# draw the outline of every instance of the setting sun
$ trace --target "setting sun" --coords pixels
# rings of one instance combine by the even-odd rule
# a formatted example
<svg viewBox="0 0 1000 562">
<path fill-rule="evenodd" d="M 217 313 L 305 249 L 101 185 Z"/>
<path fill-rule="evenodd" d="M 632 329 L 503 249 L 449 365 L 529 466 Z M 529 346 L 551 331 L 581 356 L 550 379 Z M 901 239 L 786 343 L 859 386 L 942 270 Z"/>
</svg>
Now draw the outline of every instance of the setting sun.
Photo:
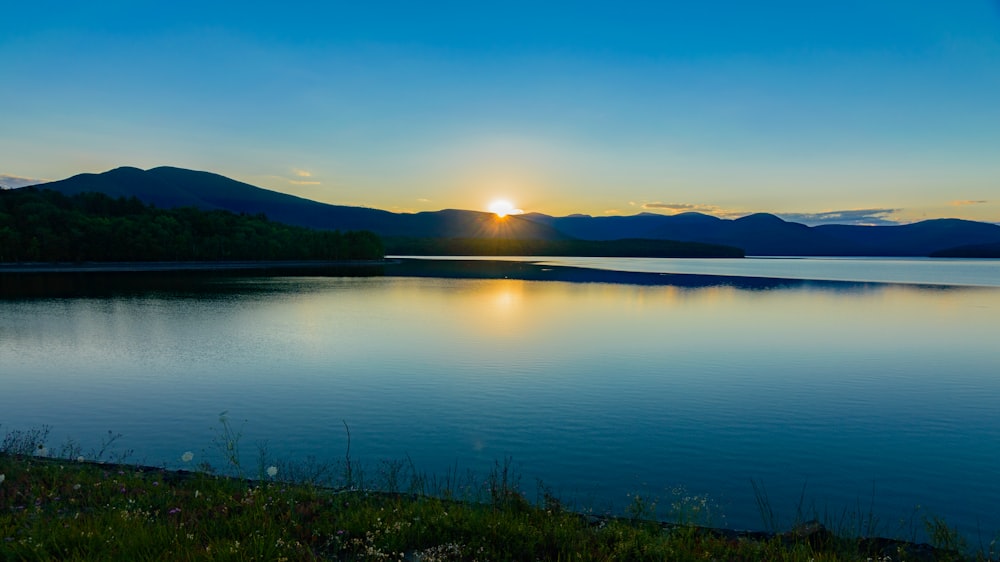
<svg viewBox="0 0 1000 562">
<path fill-rule="evenodd" d="M 488 209 L 491 212 L 502 218 L 511 215 L 523 214 L 523 210 L 515 208 L 514 204 L 507 200 L 495 200 L 489 204 Z"/>
</svg>

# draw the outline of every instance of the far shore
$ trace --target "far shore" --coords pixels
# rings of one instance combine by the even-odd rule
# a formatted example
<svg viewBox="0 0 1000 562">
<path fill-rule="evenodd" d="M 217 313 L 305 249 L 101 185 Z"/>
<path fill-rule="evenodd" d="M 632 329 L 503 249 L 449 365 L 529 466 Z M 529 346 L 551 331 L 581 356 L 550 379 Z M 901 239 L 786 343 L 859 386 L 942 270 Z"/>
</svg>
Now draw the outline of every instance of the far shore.
<svg viewBox="0 0 1000 562">
<path fill-rule="evenodd" d="M 270 271 L 337 268 L 359 268 L 380 267 L 394 260 L 364 260 L 342 261 L 310 260 L 272 260 L 268 261 L 171 261 L 149 262 L 46 262 L 0 263 L 0 273 L 31 273 L 116 272 L 219 271 L 252 270 Z"/>
<path fill-rule="evenodd" d="M 213 272 L 239 274 L 286 275 L 332 275 L 441 278 L 464 279 L 509 279 L 529 281 L 553 281 L 575 283 L 601 283 L 652 286 L 698 287 L 725 286 L 753 289 L 760 289 L 806 285 L 858 286 L 866 283 L 842 281 L 822 281 L 776 278 L 697 274 L 618 271 L 570 266 L 545 265 L 532 261 L 511 261 L 500 259 L 445 259 L 406 257 L 359 261 L 224 261 L 47 263 L 43 262 L 0 264 L 0 274 L 79 274 L 182 273 L 209 274 Z"/>
</svg>

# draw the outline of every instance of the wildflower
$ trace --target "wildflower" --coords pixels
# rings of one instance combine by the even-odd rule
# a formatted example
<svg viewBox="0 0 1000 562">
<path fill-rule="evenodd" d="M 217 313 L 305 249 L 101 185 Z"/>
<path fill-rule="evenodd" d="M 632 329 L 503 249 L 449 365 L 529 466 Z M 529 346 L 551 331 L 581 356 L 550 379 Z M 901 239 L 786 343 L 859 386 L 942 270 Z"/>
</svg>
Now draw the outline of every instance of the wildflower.
<svg viewBox="0 0 1000 562">
<path fill-rule="evenodd" d="M 171 515 L 179 513 L 181 510 L 180 508 L 176 507 L 172 508 L 168 511 L 168 514 L 172 514 Z"/>
<path fill-rule="evenodd" d="M 278 472 L 278 468 L 277 467 L 272 465 L 272 466 L 268 467 L 266 472 L 268 476 L 272 478 L 276 476 Z"/>
<path fill-rule="evenodd" d="M 47 457 L 49 452 L 47 448 L 43 444 L 39 444 L 36 450 L 36 456 L 45 457 Z"/>
<path fill-rule="evenodd" d="M 76 460 L 78 461 L 76 462 L 81 462 L 81 463 L 85 461 L 85 458 L 81 455 L 82 456 L 78 456 Z"/>
<path fill-rule="evenodd" d="M 181 460 L 186 463 L 186 462 L 190 462 L 193 458 L 194 456 L 193 452 L 189 451 L 187 451 L 181 456 Z"/>
<path fill-rule="evenodd" d="M 78 483 L 73 486 L 73 490 L 79 490 L 81 488 L 81 484 Z"/>
<path fill-rule="evenodd" d="M 5 478 L 5 474 L 0 474 L 0 484 L 2 484 L 4 482 Z"/>
</svg>

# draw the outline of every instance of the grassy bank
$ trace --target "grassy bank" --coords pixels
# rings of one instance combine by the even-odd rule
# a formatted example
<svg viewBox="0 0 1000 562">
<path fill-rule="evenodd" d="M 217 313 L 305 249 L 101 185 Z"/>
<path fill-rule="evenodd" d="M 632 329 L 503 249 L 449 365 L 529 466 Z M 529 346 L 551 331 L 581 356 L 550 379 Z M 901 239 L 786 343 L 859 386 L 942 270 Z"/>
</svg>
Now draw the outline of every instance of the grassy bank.
<svg viewBox="0 0 1000 562">
<path fill-rule="evenodd" d="M 677 514 L 681 520 L 664 524 L 647 518 L 656 508 L 638 496 L 625 517 L 603 517 L 567 511 L 548 493 L 531 502 L 521 493 L 509 462 L 500 462 L 477 486 L 462 486 L 452 477 L 434 481 L 407 469 L 406 463 L 386 463 L 369 482 L 347 456 L 335 466 L 312 463 L 289 465 L 269 464 L 265 449 L 251 470 L 239 465 L 238 435 L 228 427 L 217 444 L 231 462 L 224 475 L 205 465 L 194 471 L 177 471 L 87 460 L 72 444 L 52 454 L 40 440 L 44 431 L 8 432 L 0 452 L 0 559 L 13 560 L 694 560 L 985 560 L 991 552 L 960 556 L 955 535 L 945 527 L 933 535 L 941 542 L 934 547 L 881 539 L 836 536 L 816 522 L 805 523 L 785 533 L 739 533 L 697 526 L 697 505 Z M 92 458 L 105 456 L 114 436 L 110 436 Z M 69 453 L 75 458 L 52 458 Z"/>
</svg>

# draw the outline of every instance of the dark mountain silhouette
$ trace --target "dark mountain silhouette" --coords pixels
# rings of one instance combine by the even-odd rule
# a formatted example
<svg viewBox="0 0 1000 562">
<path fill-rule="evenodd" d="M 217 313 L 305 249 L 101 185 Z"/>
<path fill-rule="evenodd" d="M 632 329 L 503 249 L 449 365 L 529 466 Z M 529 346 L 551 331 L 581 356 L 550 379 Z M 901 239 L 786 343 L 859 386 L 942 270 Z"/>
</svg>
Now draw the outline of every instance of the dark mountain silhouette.
<svg viewBox="0 0 1000 562">
<path fill-rule="evenodd" d="M 934 219 L 906 225 L 871 227 L 836 225 L 821 225 L 813 228 L 834 238 L 866 246 L 871 252 L 885 255 L 916 256 L 926 256 L 945 249 L 962 246 L 1000 243 L 1000 225 L 957 219 Z"/>
<path fill-rule="evenodd" d="M 748 255 L 884 256 L 927 256 L 937 251 L 967 245 L 1000 243 L 1000 225 L 955 219 L 940 219 L 899 226 L 824 225 L 812 227 L 784 220 L 771 214 L 759 213 L 733 220 L 722 219 L 697 213 L 686 213 L 670 216 L 644 213 L 632 216 L 594 217 L 582 215 L 555 217 L 538 214 L 523 215 L 531 220 L 550 226 L 571 236 L 588 240 L 602 240 L 626 237 L 675 240 L 735 246 L 743 248 Z"/>
<path fill-rule="evenodd" d="M 570 238 L 550 227 L 513 216 L 498 221 L 493 213 L 457 210 L 414 213 L 395 213 L 369 208 L 326 204 L 261 188 L 212 173 L 171 167 L 158 167 L 146 171 L 131 167 L 122 167 L 99 174 L 80 174 L 67 179 L 44 184 L 44 188 L 70 195 L 85 192 L 100 192 L 115 197 L 133 197 L 161 208 L 194 207 L 206 210 L 220 209 L 238 213 L 255 214 L 262 213 L 272 220 L 292 225 L 323 229 L 354 230 L 369 230 L 386 237 L 481 238 L 560 240 Z"/>
<path fill-rule="evenodd" d="M 627 216 L 592 217 L 587 215 L 573 215 L 558 218 L 537 213 L 530 213 L 521 216 L 533 221 L 551 226 L 568 235 L 585 240 L 605 240 L 625 238 L 661 238 L 658 234 L 658 230 L 668 223 L 683 223 L 691 220 L 693 226 L 700 224 L 704 227 L 711 223 L 721 222 L 721 219 L 696 213 L 687 213 L 670 217 L 649 213 Z M 665 218 L 673 218 L 675 221 L 664 221 Z"/>
<path fill-rule="evenodd" d="M 145 171 L 126 166 L 100 174 L 82 174 L 43 186 L 67 194 L 94 191 L 117 197 L 134 197 L 162 208 L 189 207 L 226 210 L 249 214 L 262 213 L 274 221 L 320 229 L 369 230 L 387 238 L 413 243 L 413 239 L 583 240 L 587 241 L 634 240 L 669 240 L 741 247 L 747 255 L 889 256 L 924 256 L 960 247 L 1000 244 L 1000 225 L 953 219 L 940 219 L 899 226 L 826 225 L 811 227 L 762 213 L 731 220 L 697 213 L 685 213 L 671 216 L 646 213 L 630 216 L 594 217 L 583 215 L 557 217 L 533 213 L 499 219 L 491 213 L 450 209 L 435 212 L 397 213 L 368 208 L 326 204 L 249 185 L 217 174 L 163 166 Z"/>
<path fill-rule="evenodd" d="M 982 244 L 968 245 L 932 252 L 930 257 L 974 258 L 1000 258 L 1000 243 L 994 243 L 992 244 Z"/>
</svg>

